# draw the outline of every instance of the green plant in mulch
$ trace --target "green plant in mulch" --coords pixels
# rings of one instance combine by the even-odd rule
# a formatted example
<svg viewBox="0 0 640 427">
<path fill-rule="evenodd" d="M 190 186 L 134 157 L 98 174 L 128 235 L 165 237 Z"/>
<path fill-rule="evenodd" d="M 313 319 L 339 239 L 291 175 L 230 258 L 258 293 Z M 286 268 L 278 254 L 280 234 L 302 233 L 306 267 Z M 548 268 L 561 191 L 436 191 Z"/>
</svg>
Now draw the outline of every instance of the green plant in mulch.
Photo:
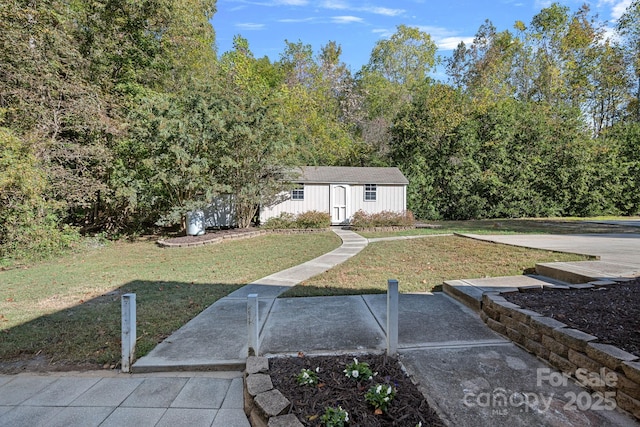
<svg viewBox="0 0 640 427">
<path fill-rule="evenodd" d="M 386 412 L 391 402 L 394 398 L 396 393 L 395 389 L 391 385 L 385 384 L 377 384 L 369 388 L 365 395 L 365 400 L 377 410 L 381 412 Z"/>
<path fill-rule="evenodd" d="M 362 362 L 358 362 L 357 358 L 353 358 L 353 363 L 348 364 L 344 372 L 347 377 L 354 379 L 358 381 L 367 380 L 371 380 L 374 375 L 370 368 L 368 363 Z"/>
<path fill-rule="evenodd" d="M 318 377 L 317 373 L 319 373 L 319 366 L 315 371 L 308 369 L 302 369 L 300 373 L 296 376 L 297 383 L 300 385 L 314 385 L 318 384 Z"/>
<path fill-rule="evenodd" d="M 337 408 L 333 407 L 329 407 L 325 409 L 325 413 L 321 417 L 321 423 L 327 427 L 343 427 L 349 424 L 349 415 L 347 411 L 342 408 L 343 407 L 338 406 Z"/>
</svg>

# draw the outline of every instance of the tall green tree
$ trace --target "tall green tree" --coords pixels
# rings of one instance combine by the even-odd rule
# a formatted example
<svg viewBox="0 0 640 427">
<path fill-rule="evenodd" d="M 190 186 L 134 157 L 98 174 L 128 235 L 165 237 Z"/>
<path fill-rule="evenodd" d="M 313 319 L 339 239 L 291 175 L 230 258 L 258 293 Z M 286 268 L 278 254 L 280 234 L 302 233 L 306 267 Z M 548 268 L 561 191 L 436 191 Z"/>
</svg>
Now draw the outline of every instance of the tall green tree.
<svg viewBox="0 0 640 427">
<path fill-rule="evenodd" d="M 389 129 L 396 115 L 406 105 L 410 103 L 414 92 L 430 81 L 429 75 L 439 61 L 436 56 L 437 46 L 428 34 L 414 27 L 399 25 L 391 38 L 378 41 L 372 50 L 369 61 L 360 71 L 357 76 L 360 91 L 363 95 L 365 115 L 360 124 L 361 134 L 365 142 L 383 156 L 388 153 L 390 140 Z"/>
<path fill-rule="evenodd" d="M 640 122 L 640 0 L 633 0 L 625 12 L 618 21 L 617 28 L 621 35 L 623 36 L 626 53 L 628 59 L 629 67 L 635 75 L 636 82 L 635 99 L 629 106 L 629 111 L 636 122 Z"/>
</svg>

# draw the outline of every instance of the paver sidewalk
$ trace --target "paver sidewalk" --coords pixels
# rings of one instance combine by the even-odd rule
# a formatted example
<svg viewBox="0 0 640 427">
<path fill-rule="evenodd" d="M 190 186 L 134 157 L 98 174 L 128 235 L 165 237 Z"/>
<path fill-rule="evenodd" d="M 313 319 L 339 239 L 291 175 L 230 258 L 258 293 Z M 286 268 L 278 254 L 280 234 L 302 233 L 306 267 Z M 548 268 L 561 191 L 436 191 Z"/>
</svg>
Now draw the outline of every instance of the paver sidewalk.
<svg viewBox="0 0 640 427">
<path fill-rule="evenodd" d="M 192 373 L 144 375 L 111 374 L 102 372 L 63 374 L 0 376 L 0 427 L 20 427 L 49 426 L 71 427 L 112 426 L 116 427 L 131 426 L 250 427 L 243 409 L 243 381 L 241 372 L 209 373 Z"/>
</svg>

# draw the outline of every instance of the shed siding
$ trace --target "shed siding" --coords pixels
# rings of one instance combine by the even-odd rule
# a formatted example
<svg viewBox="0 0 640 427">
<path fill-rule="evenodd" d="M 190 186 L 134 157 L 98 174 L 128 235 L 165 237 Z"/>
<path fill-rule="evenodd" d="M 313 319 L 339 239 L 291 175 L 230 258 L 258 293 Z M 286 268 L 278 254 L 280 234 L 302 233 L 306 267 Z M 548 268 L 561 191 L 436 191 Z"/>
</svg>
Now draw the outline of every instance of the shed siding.
<svg viewBox="0 0 640 427">
<path fill-rule="evenodd" d="M 282 213 L 287 213 L 298 214 L 309 211 L 329 212 L 329 186 L 325 184 L 304 184 L 304 200 L 291 200 L 290 195 L 290 191 L 282 195 L 289 198 L 288 199 L 274 206 L 262 208 L 260 217 L 262 223 L 273 217 L 277 217 Z"/>
<path fill-rule="evenodd" d="M 377 194 L 376 201 L 364 201 L 365 185 L 349 185 L 350 193 L 347 215 L 350 219 L 357 210 L 362 210 L 367 213 L 374 213 L 383 211 L 402 212 L 406 211 L 406 186 L 400 185 L 385 185 L 377 184 Z M 330 213 L 330 190 L 333 184 L 304 184 L 304 200 L 291 200 L 290 193 L 282 193 L 288 199 L 274 206 L 266 207 L 261 210 L 260 218 L 263 223 L 269 219 L 278 216 L 282 213 L 298 214 L 312 210 Z"/>
<path fill-rule="evenodd" d="M 376 201 L 366 201 L 364 196 L 365 188 L 363 185 L 352 186 L 351 209 L 351 215 L 359 210 L 362 210 L 367 213 L 374 213 L 383 211 L 402 212 L 406 211 L 405 195 L 405 186 L 395 186 L 383 185 L 377 184 L 377 192 Z"/>
</svg>

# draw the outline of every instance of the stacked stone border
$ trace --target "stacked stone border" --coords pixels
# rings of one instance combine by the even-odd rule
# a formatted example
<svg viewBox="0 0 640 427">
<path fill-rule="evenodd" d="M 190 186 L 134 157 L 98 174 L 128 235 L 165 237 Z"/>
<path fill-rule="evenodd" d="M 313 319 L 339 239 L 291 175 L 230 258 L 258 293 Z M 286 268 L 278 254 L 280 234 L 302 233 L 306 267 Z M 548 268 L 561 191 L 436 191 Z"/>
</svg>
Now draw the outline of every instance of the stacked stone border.
<svg viewBox="0 0 640 427">
<path fill-rule="evenodd" d="M 304 427 L 294 414 L 288 413 L 292 403 L 278 390 L 274 388 L 269 373 L 269 362 L 267 357 L 261 357 L 251 356 L 247 358 L 244 380 L 244 410 L 249 420 L 252 427 Z"/>
<path fill-rule="evenodd" d="M 305 234 L 326 232 L 330 229 L 327 228 L 320 229 L 263 229 L 218 235 L 214 232 L 203 235 L 198 241 L 184 242 L 180 242 L 180 238 L 158 240 L 157 244 L 162 247 L 173 248 L 203 246 L 201 245 L 216 244 L 225 241 L 251 238 L 261 236 L 267 234 Z"/>
<path fill-rule="evenodd" d="M 628 412 L 640 421 L 640 358 L 617 347 L 599 342 L 597 337 L 590 335 L 551 318 L 513 304 L 497 293 L 487 293 L 482 296 L 480 317 L 491 329 L 508 338 L 515 343 L 562 372 L 576 379 L 576 371 L 581 368 L 589 373 L 598 375 L 614 373 L 616 378 L 615 385 L 609 384 L 588 388 L 597 393 L 613 392 L 617 407 Z"/>
</svg>

